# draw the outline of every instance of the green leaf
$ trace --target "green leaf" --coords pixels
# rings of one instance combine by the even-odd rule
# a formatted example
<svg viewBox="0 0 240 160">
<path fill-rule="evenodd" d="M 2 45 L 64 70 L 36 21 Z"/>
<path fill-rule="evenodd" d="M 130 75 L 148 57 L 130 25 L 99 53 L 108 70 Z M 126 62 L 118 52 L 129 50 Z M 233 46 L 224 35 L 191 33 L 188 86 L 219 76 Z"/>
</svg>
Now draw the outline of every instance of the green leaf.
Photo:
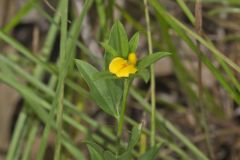
<svg viewBox="0 0 240 160">
<path fill-rule="evenodd" d="M 127 160 L 131 159 L 131 151 L 129 150 L 125 152 L 118 157 L 117 160 Z"/>
<path fill-rule="evenodd" d="M 159 144 L 155 145 L 155 146 L 151 148 L 147 151 L 141 156 L 140 156 L 139 160 L 154 160 L 154 159 L 159 151 L 159 150 L 161 146 L 161 144 Z"/>
<path fill-rule="evenodd" d="M 106 24 L 106 12 L 104 2 L 104 0 L 96 0 L 96 4 L 98 16 L 99 22 L 101 28 L 104 29 L 104 27 Z"/>
<path fill-rule="evenodd" d="M 121 84 L 117 81 L 109 80 L 105 80 L 99 79 L 101 80 L 94 81 L 94 76 L 100 72 L 98 70 L 91 65 L 81 60 L 76 60 L 76 64 L 79 70 L 82 77 L 86 82 L 88 85 L 90 89 L 90 95 L 92 98 L 102 110 L 111 115 L 115 117 L 117 117 L 117 108 L 120 103 L 121 98 L 122 94 L 122 88 Z"/>
<path fill-rule="evenodd" d="M 111 73 L 107 71 L 101 71 L 103 72 L 99 72 L 95 74 L 93 78 L 94 78 L 94 81 L 98 80 L 102 79 L 100 80 L 109 79 L 117 79 L 117 77 Z"/>
<path fill-rule="evenodd" d="M 105 151 L 104 154 L 104 160 L 116 160 L 116 157 L 109 151 Z"/>
<path fill-rule="evenodd" d="M 112 27 L 110 33 L 108 44 L 117 52 L 119 57 L 127 58 L 129 49 L 128 47 L 129 47 L 127 34 L 123 26 L 120 21 L 116 21 Z M 104 56 L 105 62 L 105 68 L 107 68 L 109 63 L 113 57 L 112 56 L 107 50 Z"/>
<path fill-rule="evenodd" d="M 141 70 L 138 70 L 137 74 L 135 75 L 141 77 L 144 81 L 146 83 L 149 81 L 150 77 L 150 73 L 148 69 L 145 68 Z"/>
<path fill-rule="evenodd" d="M 104 47 L 104 48 L 106 51 L 106 53 L 109 53 L 113 56 L 111 57 L 115 57 L 119 56 L 118 52 L 111 46 L 108 44 L 108 43 L 104 42 L 100 44 Z"/>
<path fill-rule="evenodd" d="M 141 134 L 142 124 L 138 124 L 140 125 L 135 125 L 132 130 L 131 133 L 131 135 L 130 140 L 128 145 L 128 149 L 132 150 L 134 147 L 138 142 Z"/>
<path fill-rule="evenodd" d="M 132 52 L 136 52 L 138 46 L 139 40 L 139 33 L 137 33 L 139 32 L 135 33 L 132 37 L 129 42 L 129 53 Z"/>
<path fill-rule="evenodd" d="M 162 58 L 171 54 L 172 53 L 166 52 L 158 52 L 151 54 L 147 56 L 146 56 L 138 62 L 137 67 L 139 70 L 149 67 L 149 66 L 157 61 Z"/>
<path fill-rule="evenodd" d="M 65 141 L 62 141 L 62 142 L 64 146 L 69 152 L 70 153 L 78 160 L 84 160 L 85 159 L 83 154 L 79 149 L 69 142 Z"/>
<path fill-rule="evenodd" d="M 96 143 L 95 143 L 91 141 L 88 140 L 84 142 L 86 143 L 86 144 L 91 146 L 98 152 L 102 154 L 103 154 L 104 150 L 101 146 Z"/>
<path fill-rule="evenodd" d="M 105 160 L 103 156 L 103 154 L 104 150 L 97 144 L 89 141 L 85 142 L 87 143 L 87 146 L 90 154 L 91 160 Z"/>
<path fill-rule="evenodd" d="M 122 57 L 127 58 L 128 54 L 128 37 L 126 32 L 121 22 L 120 21 L 116 21 L 113 26 L 111 30 L 109 42 L 109 46 L 110 44 Z"/>
<path fill-rule="evenodd" d="M 12 17 L 8 23 L 4 26 L 3 30 L 5 33 L 9 33 L 22 19 L 25 16 L 34 8 L 34 3 L 36 6 L 37 1 L 36 3 L 36 0 L 27 0 L 17 12 L 14 17 Z"/>
<path fill-rule="evenodd" d="M 182 10 L 191 22 L 193 25 L 195 22 L 195 18 L 191 11 L 188 7 L 184 1 L 185 0 L 176 0 L 176 1 L 181 8 Z"/>
</svg>

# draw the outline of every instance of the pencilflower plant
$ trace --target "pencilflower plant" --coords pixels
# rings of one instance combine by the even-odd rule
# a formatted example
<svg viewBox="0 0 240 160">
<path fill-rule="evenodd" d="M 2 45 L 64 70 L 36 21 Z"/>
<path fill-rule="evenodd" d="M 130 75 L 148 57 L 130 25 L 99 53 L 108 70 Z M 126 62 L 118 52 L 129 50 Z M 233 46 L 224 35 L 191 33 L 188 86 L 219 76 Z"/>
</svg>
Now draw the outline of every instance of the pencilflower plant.
<svg viewBox="0 0 240 160">
<path fill-rule="evenodd" d="M 149 79 L 149 66 L 158 60 L 171 54 L 167 52 L 157 52 L 146 56 L 138 60 L 136 52 L 139 40 L 139 33 L 135 33 L 129 41 L 126 32 L 122 24 L 118 21 L 113 24 L 108 41 L 101 43 L 101 44 L 105 50 L 103 71 L 99 71 L 87 62 L 80 60 L 76 60 L 77 67 L 82 77 L 86 82 L 90 90 L 90 96 L 103 111 L 116 119 L 116 124 L 117 140 L 116 138 L 117 148 L 115 153 L 105 150 L 97 144 L 91 141 L 86 141 L 90 154 L 92 160 L 119 160 L 123 159 L 125 160 L 132 159 L 132 153 L 138 142 L 141 132 L 141 124 L 133 127 L 129 141 L 127 146 L 121 146 L 124 122 L 124 118 L 127 105 L 127 99 L 129 90 L 131 86 L 132 82 L 135 77 L 141 77 L 146 83 Z M 150 160 L 154 158 L 161 145 L 158 144 L 151 148 L 138 158 L 141 160 Z"/>
</svg>

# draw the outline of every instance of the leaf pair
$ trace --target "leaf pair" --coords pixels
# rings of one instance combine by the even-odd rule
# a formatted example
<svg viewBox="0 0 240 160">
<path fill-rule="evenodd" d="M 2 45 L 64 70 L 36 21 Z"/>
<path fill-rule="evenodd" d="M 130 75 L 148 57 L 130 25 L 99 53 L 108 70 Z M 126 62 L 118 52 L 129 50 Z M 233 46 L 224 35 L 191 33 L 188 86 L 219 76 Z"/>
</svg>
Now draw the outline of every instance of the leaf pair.
<svg viewBox="0 0 240 160">
<path fill-rule="evenodd" d="M 106 50 L 106 54 L 110 54 L 113 57 L 122 57 L 127 58 L 128 54 L 134 52 L 136 52 L 138 44 L 139 38 L 139 34 L 137 31 L 137 34 L 136 32 L 130 40 L 128 45 L 129 47 L 130 48 L 126 50 L 130 50 L 127 53 L 121 54 L 122 51 L 117 49 L 115 49 L 115 47 L 110 45 L 109 43 L 105 42 L 101 43 L 101 44 L 104 48 Z M 123 42 L 119 42 L 117 43 L 122 43 Z M 118 42 L 114 42 L 116 43 Z"/>
<path fill-rule="evenodd" d="M 136 75 L 134 76 L 138 76 L 140 77 L 147 83 L 150 78 L 150 74 L 148 69 L 147 68 L 152 64 L 164 57 L 172 54 L 168 52 L 157 52 L 155 53 L 154 53 L 150 55 L 143 57 L 145 58 L 140 59 L 138 63 L 137 62 L 137 67 L 138 71 Z"/>
<path fill-rule="evenodd" d="M 164 57 L 172 54 L 168 52 L 156 52 L 156 53 L 143 57 L 145 58 L 140 59 L 138 63 L 137 64 L 137 68 L 138 70 L 136 74 L 134 74 L 134 77 L 141 77 L 146 83 L 149 80 L 150 76 L 149 70 L 147 68 L 152 64 Z M 101 71 L 103 72 L 99 72 L 94 76 L 94 80 L 105 79 L 117 79 L 117 77 L 108 71 Z M 112 47 L 108 45 L 107 45 L 108 47 Z M 106 45 L 105 43 L 103 44 Z"/>
<path fill-rule="evenodd" d="M 129 151 L 127 151 L 121 155 L 117 158 L 114 154 L 109 151 L 104 151 L 100 146 L 95 143 L 91 142 L 87 142 L 88 149 L 90 153 L 91 160 L 127 160 L 134 159 L 131 156 L 131 152 Z M 157 145 L 151 148 L 145 153 L 138 158 L 138 160 L 154 160 L 157 154 L 158 153 L 161 146 L 160 144 Z"/>
<path fill-rule="evenodd" d="M 131 154 L 130 152 L 126 152 L 119 156 L 118 157 L 111 152 L 107 150 L 104 150 L 102 147 L 95 143 L 90 141 L 87 141 L 87 146 L 90 154 L 91 160 L 129 160 L 131 158 Z"/>
<path fill-rule="evenodd" d="M 127 149 L 122 154 L 118 156 L 113 154 L 112 152 L 104 150 L 102 147 L 97 144 L 93 142 L 89 141 L 86 142 L 87 144 L 88 149 L 90 154 L 91 160 L 131 160 L 132 158 L 132 152 L 134 148 L 134 146 L 138 143 L 141 133 L 141 129 L 142 125 L 141 124 L 133 127 L 129 141 Z"/>
<path fill-rule="evenodd" d="M 117 118 L 118 114 L 118 107 L 121 102 L 122 92 L 122 79 L 118 79 L 115 75 L 111 74 L 106 68 L 108 68 L 109 62 L 114 57 L 121 57 L 126 58 L 130 52 L 135 52 L 137 48 L 139 39 L 139 33 L 134 34 L 132 38 L 128 42 L 128 38 L 125 30 L 122 24 L 118 20 L 112 27 L 108 43 L 102 43 L 102 46 L 106 49 L 105 60 L 105 71 L 100 72 L 95 68 L 91 65 L 85 62 L 80 60 L 76 60 L 76 64 L 83 78 L 87 83 L 90 89 L 90 94 L 92 98 L 102 110 L 111 115 Z M 150 75 L 149 76 L 149 71 L 147 68 L 158 60 L 171 54 L 167 52 L 157 52 L 150 55 L 146 56 L 138 61 L 136 66 L 138 70 L 136 74 L 131 75 L 132 78 L 139 76 L 143 78 L 146 83 L 149 79 Z"/>
<path fill-rule="evenodd" d="M 96 76 L 99 72 L 98 70 L 88 63 L 81 60 L 76 60 L 76 64 L 81 75 L 88 85 L 90 89 L 90 96 L 103 111 L 115 117 L 119 116 L 118 115 L 118 107 L 120 103 L 122 95 L 122 85 L 120 81 L 118 80 L 113 80 L 107 79 L 109 80 L 103 79 L 95 80 L 95 74 Z"/>
<path fill-rule="evenodd" d="M 122 57 L 126 59 L 127 58 L 129 53 L 131 52 L 135 52 L 136 51 L 139 39 L 139 33 L 135 33 L 132 38 L 128 42 L 128 36 L 123 26 L 120 21 L 116 21 L 112 27 L 110 33 L 109 39 L 108 42 L 101 43 L 104 48 L 106 52 L 104 57 L 105 61 L 105 71 L 108 67 L 109 63 L 113 58 L 118 57 Z"/>
<path fill-rule="evenodd" d="M 129 138 L 128 146 L 125 151 L 118 156 L 114 155 L 112 152 L 104 150 L 102 147 L 95 143 L 90 141 L 87 141 L 87 146 L 90 154 L 91 160 L 131 160 L 133 159 L 132 152 L 134 151 L 134 147 L 136 146 L 139 141 L 141 134 L 142 124 L 138 125 L 135 125 L 132 130 L 131 133 L 130 140 Z M 140 160 L 154 160 L 159 150 L 161 145 L 159 144 L 151 148 L 138 158 Z"/>
</svg>

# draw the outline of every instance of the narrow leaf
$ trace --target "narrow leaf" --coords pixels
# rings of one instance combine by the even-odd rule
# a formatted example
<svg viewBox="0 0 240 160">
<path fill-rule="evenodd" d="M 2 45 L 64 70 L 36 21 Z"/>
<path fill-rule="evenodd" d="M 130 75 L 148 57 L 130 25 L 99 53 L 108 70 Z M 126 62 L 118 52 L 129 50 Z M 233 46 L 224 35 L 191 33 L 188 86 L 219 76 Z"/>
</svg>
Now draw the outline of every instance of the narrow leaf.
<svg viewBox="0 0 240 160">
<path fill-rule="evenodd" d="M 141 59 L 137 65 L 139 70 L 142 69 L 149 67 L 149 66 L 157 61 L 162 58 L 166 56 L 171 55 L 171 53 L 167 52 L 156 52 L 158 53 L 154 53 L 150 55 L 146 56 L 142 59 Z"/>
<path fill-rule="evenodd" d="M 108 44 L 118 53 L 118 56 L 122 57 L 127 58 L 129 49 L 127 48 L 129 47 L 127 34 L 123 26 L 120 21 L 116 21 L 112 27 L 110 33 Z M 105 64 L 105 70 L 108 67 L 109 63 L 110 62 L 112 58 L 111 54 L 106 51 L 105 56 L 104 54 Z"/>
<path fill-rule="evenodd" d="M 150 77 L 150 73 L 148 69 L 145 68 L 141 70 L 138 70 L 137 74 L 135 75 L 141 77 L 144 81 L 146 83 L 149 81 Z"/>
<path fill-rule="evenodd" d="M 117 160 L 115 156 L 109 151 L 105 151 L 104 154 L 104 160 Z"/>
<path fill-rule="evenodd" d="M 98 153 L 103 154 L 104 150 L 101 146 L 91 141 L 85 141 L 86 144 L 93 147 Z"/>
<path fill-rule="evenodd" d="M 93 99 L 102 110 L 111 115 L 115 117 L 117 117 L 117 114 L 116 109 L 121 100 L 122 90 L 121 85 L 120 85 L 114 81 L 112 80 L 105 80 L 99 79 L 101 80 L 94 81 L 94 76 L 100 72 L 98 70 L 91 65 L 85 62 L 80 60 L 76 60 L 76 64 L 79 70 L 82 77 L 86 82 L 88 85 L 90 89 L 90 94 Z"/>
<path fill-rule="evenodd" d="M 109 53 L 113 56 L 111 57 L 115 57 L 119 56 L 118 52 L 111 46 L 108 44 L 108 43 L 104 42 L 100 44 L 104 47 L 104 48 L 106 51 L 106 53 Z"/>
<path fill-rule="evenodd" d="M 132 37 L 129 42 L 129 52 L 136 52 L 138 46 L 139 40 L 139 33 L 137 33 L 139 32 L 135 33 Z"/>
<path fill-rule="evenodd" d="M 159 150 L 161 146 L 162 145 L 158 144 L 157 145 L 151 148 L 145 153 L 141 156 L 140 156 L 139 160 L 154 160 L 154 159 L 159 151 Z"/>
<path fill-rule="evenodd" d="M 130 160 L 131 158 L 131 150 L 129 150 L 125 152 L 116 159 L 118 160 Z"/>
<path fill-rule="evenodd" d="M 140 125 L 135 125 L 132 130 L 131 133 L 131 135 L 130 140 L 128 145 L 128 149 L 130 149 L 130 150 L 134 148 L 134 146 L 138 143 L 141 133 L 142 124 L 138 124 Z"/>
<path fill-rule="evenodd" d="M 85 159 L 83 154 L 79 149 L 69 142 L 65 141 L 62 141 L 63 144 L 68 151 L 78 160 L 84 160 Z"/>
<path fill-rule="evenodd" d="M 118 22 L 115 22 L 111 30 L 110 36 L 110 40 L 109 43 L 116 51 L 122 55 L 122 57 L 125 57 L 126 58 L 128 54 L 128 39 L 127 34 L 121 22 L 120 21 L 116 21 Z"/>
<path fill-rule="evenodd" d="M 88 149 L 90 154 L 91 160 L 104 160 L 103 155 L 102 157 L 102 153 L 99 153 L 93 146 L 89 145 L 87 145 Z"/>
<path fill-rule="evenodd" d="M 117 77 L 111 73 L 107 71 L 101 71 L 103 72 L 99 72 L 95 74 L 93 78 L 94 78 L 94 81 L 98 80 L 102 79 L 100 80 L 109 79 L 116 79 Z"/>
<path fill-rule="evenodd" d="M 103 156 L 103 153 L 104 151 L 102 147 L 95 143 L 90 141 L 86 141 L 88 150 L 90 154 L 91 160 L 105 160 Z"/>
</svg>

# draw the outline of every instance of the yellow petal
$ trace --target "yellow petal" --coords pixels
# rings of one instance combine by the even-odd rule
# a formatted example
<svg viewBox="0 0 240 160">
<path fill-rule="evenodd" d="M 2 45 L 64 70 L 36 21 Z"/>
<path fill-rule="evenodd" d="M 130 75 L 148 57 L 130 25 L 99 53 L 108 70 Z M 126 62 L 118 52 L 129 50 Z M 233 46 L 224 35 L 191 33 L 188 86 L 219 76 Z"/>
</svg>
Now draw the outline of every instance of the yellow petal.
<svg viewBox="0 0 240 160">
<path fill-rule="evenodd" d="M 131 52 L 128 56 L 128 62 L 133 65 L 136 65 L 137 59 L 136 54 L 132 52 L 132 54 Z"/>
<path fill-rule="evenodd" d="M 120 70 L 128 65 L 127 61 L 124 59 L 120 57 L 117 57 L 115 58 L 110 62 L 109 69 L 110 72 L 115 74 L 120 71 Z"/>
<path fill-rule="evenodd" d="M 130 74 L 132 74 L 136 73 L 137 70 L 135 66 L 133 65 L 129 65 L 125 67 L 119 70 L 120 71 L 116 73 L 116 76 L 119 77 L 129 77 Z"/>
</svg>

